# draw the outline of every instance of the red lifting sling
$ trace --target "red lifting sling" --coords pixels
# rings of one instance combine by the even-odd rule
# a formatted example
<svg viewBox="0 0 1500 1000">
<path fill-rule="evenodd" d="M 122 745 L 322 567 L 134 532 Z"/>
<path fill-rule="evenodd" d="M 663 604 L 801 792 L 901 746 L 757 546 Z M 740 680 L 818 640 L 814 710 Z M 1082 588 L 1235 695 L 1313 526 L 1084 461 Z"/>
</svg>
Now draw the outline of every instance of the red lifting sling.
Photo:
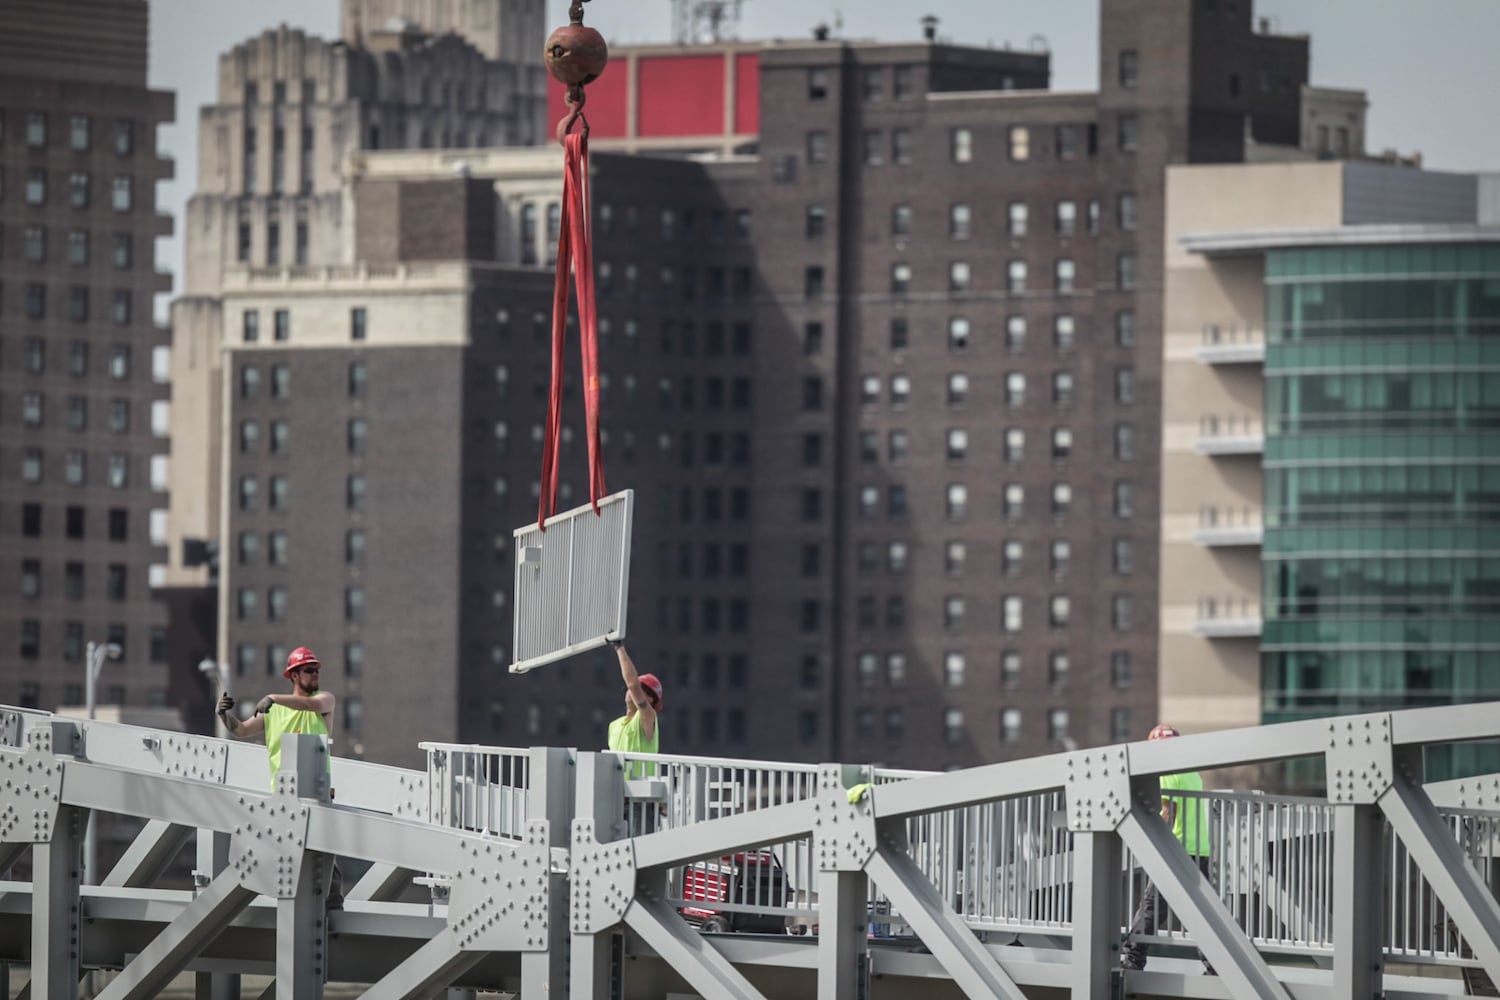
<svg viewBox="0 0 1500 1000">
<path fill-rule="evenodd" d="M 571 112 L 558 124 L 558 138 L 564 149 L 564 183 L 554 289 L 551 385 L 544 436 L 538 526 L 545 531 L 545 520 L 556 512 L 565 337 L 571 273 L 576 279 L 591 502 L 598 515 L 598 501 L 606 492 L 599 432 L 598 332 L 590 230 L 588 124 L 581 111 L 585 101 L 583 85 L 598 77 L 608 56 L 602 35 L 582 25 L 582 0 L 575 0 L 570 11 L 570 25 L 553 32 L 545 48 L 546 63 L 553 75 L 568 87 L 566 101 Z M 577 134 L 571 130 L 575 122 L 581 126 Z"/>
</svg>

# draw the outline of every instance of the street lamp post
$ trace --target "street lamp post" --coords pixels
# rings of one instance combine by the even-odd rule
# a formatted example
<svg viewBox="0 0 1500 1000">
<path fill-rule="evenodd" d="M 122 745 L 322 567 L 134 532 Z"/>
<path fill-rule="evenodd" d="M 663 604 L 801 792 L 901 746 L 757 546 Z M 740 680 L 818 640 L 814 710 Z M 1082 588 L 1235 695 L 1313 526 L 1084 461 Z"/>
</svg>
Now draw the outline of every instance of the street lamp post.
<svg viewBox="0 0 1500 1000">
<path fill-rule="evenodd" d="M 87 716 L 90 721 L 95 720 L 97 703 L 96 693 L 98 677 L 106 659 L 117 660 L 123 656 L 123 648 L 117 643 L 100 644 L 91 641 L 86 644 L 86 702 Z M 97 884 L 96 865 L 96 818 L 91 810 L 87 821 L 85 836 L 85 861 L 83 883 L 88 884 Z"/>
</svg>

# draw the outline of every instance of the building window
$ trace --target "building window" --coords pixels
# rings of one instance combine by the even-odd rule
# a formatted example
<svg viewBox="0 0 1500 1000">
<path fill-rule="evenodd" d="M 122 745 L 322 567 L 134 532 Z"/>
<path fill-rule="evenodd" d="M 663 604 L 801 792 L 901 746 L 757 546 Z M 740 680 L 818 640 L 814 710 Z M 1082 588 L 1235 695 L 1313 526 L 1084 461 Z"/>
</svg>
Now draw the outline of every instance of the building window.
<svg viewBox="0 0 1500 1000">
<path fill-rule="evenodd" d="M 950 205 L 949 220 L 949 234 L 952 239 L 965 240 L 970 239 L 972 214 L 970 205 L 966 203 L 955 203 Z"/>
<path fill-rule="evenodd" d="M 1019 633 L 1023 627 L 1023 598 L 1017 595 L 1007 595 L 1002 598 L 1002 630 L 1008 633 Z"/>
<path fill-rule="evenodd" d="M 1122 461 L 1130 461 L 1136 459 L 1136 443 L 1134 425 L 1126 423 L 1115 425 L 1115 457 Z"/>
<path fill-rule="evenodd" d="M 1120 87 L 1124 89 L 1134 89 L 1138 88 L 1139 60 L 1139 51 L 1134 49 L 1124 49 L 1119 52 L 1118 59 L 1118 78 Z"/>
<path fill-rule="evenodd" d="M 862 136 L 863 148 L 862 146 L 863 162 L 867 165 L 879 165 L 883 162 L 884 154 L 884 136 L 882 130 L 865 130 Z"/>
<path fill-rule="evenodd" d="M 64 456 L 64 463 L 65 481 L 68 485 L 81 486 L 86 482 L 86 454 L 79 450 L 68 450 Z"/>
<path fill-rule="evenodd" d="M 351 511 L 364 511 L 367 495 L 367 488 L 366 477 L 362 474 L 352 474 L 347 477 L 346 484 L 346 508 Z"/>
<path fill-rule="evenodd" d="M 947 459 L 951 462 L 961 462 L 967 457 L 968 445 L 968 434 L 966 430 L 961 428 L 950 428 L 947 432 Z"/>
<path fill-rule="evenodd" d="M 23 254 L 26 261 L 30 263 L 44 263 L 46 258 L 46 228 L 41 226 L 29 226 L 24 229 L 23 240 Z"/>
<path fill-rule="evenodd" d="M 1005 346 L 1008 353 L 1019 353 L 1024 350 L 1027 326 L 1026 317 L 1019 315 L 1007 316 L 1005 331 Z"/>
<path fill-rule="evenodd" d="M 965 656 L 959 652 L 947 652 L 944 658 L 944 674 L 946 687 L 957 688 L 963 687 L 965 679 Z"/>
<path fill-rule="evenodd" d="M 1134 253 L 1121 253 L 1117 259 L 1117 284 L 1120 289 L 1127 290 L 1137 288 L 1137 259 Z"/>
<path fill-rule="evenodd" d="M 804 268 L 804 298 L 811 300 L 821 298 L 825 293 L 825 270 L 820 264 Z"/>
<path fill-rule="evenodd" d="M 1071 543 L 1064 539 L 1056 539 L 1051 542 L 1049 558 L 1049 566 L 1054 577 L 1060 578 L 1066 575 L 1070 566 L 1071 556 Z"/>
<path fill-rule="evenodd" d="M 1135 385 L 1134 368 L 1126 366 L 1115 369 L 1114 377 L 1116 402 L 1122 405 L 1127 405 L 1133 403 L 1135 398 Z"/>
<path fill-rule="evenodd" d="M 1073 372 L 1066 370 L 1060 370 L 1053 373 L 1053 388 L 1052 393 L 1053 401 L 1060 406 L 1066 406 L 1071 404 L 1074 398 L 1075 382 Z"/>
<path fill-rule="evenodd" d="M 1024 405 L 1026 392 L 1026 376 L 1024 372 L 1018 371 L 1011 371 L 1006 373 L 1005 380 L 1005 400 L 1007 405 L 1012 408 L 1018 408 Z"/>
<path fill-rule="evenodd" d="M 260 426 L 257 420 L 246 419 L 241 421 L 239 431 L 239 450 L 241 454 L 252 454 L 258 449 L 260 438 Z"/>
<path fill-rule="evenodd" d="M 1056 203 L 1055 210 L 1055 224 L 1056 232 L 1062 236 L 1071 236 L 1076 234 L 1077 212 L 1077 203 L 1071 200 L 1061 200 Z"/>
<path fill-rule="evenodd" d="M 364 455 L 366 450 L 367 432 L 367 421 L 363 418 L 354 418 L 348 421 L 347 430 L 347 450 L 350 455 Z"/>
<path fill-rule="evenodd" d="M 1007 292 L 1014 294 L 1024 293 L 1026 289 L 1027 267 L 1026 261 L 1012 258 L 1007 265 Z"/>
<path fill-rule="evenodd" d="M 34 149 L 45 148 L 47 141 L 48 119 L 45 112 L 32 111 L 27 113 L 25 134 L 27 147 Z"/>
<path fill-rule="evenodd" d="M 914 90 L 913 74 L 911 65 L 898 65 L 893 68 L 892 97 L 898 100 L 908 98 L 913 94 Z"/>
<path fill-rule="evenodd" d="M 806 207 L 805 224 L 805 236 L 809 239 L 817 239 L 823 237 L 826 232 L 827 212 L 825 207 L 821 205 L 810 205 Z"/>
<path fill-rule="evenodd" d="M 269 478 L 269 500 L 268 509 L 275 511 L 285 511 L 288 505 L 289 483 L 288 478 L 283 475 L 274 475 Z"/>
<path fill-rule="evenodd" d="M 1138 149 L 1139 135 L 1139 117 L 1135 114 L 1122 114 L 1118 121 L 1118 146 L 1121 152 L 1134 152 Z"/>
<path fill-rule="evenodd" d="M 807 96 L 809 100 L 819 101 L 827 99 L 830 93 L 831 75 L 829 69 L 817 67 L 808 69 L 807 80 Z"/>
<path fill-rule="evenodd" d="M 1076 125 L 1064 124 L 1056 126 L 1055 133 L 1055 154 L 1057 159 L 1064 161 L 1076 159 L 1078 151 L 1078 130 Z"/>
<path fill-rule="evenodd" d="M 887 460 L 893 464 L 900 464 L 906 460 L 909 447 L 909 436 L 907 431 L 903 429 L 894 429 L 889 432 L 887 442 Z"/>
<path fill-rule="evenodd" d="M 1114 594 L 1111 599 L 1111 617 L 1112 627 L 1118 631 L 1127 631 L 1133 626 L 1133 602 L 1130 594 Z"/>
<path fill-rule="evenodd" d="M 90 149 L 91 141 L 91 117 L 84 115 L 75 115 L 70 118 L 69 136 L 70 140 L 70 148 L 77 152 L 86 152 Z"/>
<path fill-rule="evenodd" d="M 287 364 L 276 364 L 270 368 L 270 392 L 271 398 L 278 399 L 288 398 L 290 390 L 290 370 Z"/>
<path fill-rule="evenodd" d="M 1026 235 L 1028 223 L 1028 205 L 1022 201 L 1013 201 L 1008 204 L 1007 219 L 1008 234 L 1013 237 L 1022 237 Z"/>
<path fill-rule="evenodd" d="M 258 601 L 257 593 L 253 588 L 242 587 L 237 590 L 237 619 L 242 622 L 252 620 L 256 612 Z"/>
<path fill-rule="evenodd" d="M 1009 463 L 1018 463 L 1024 459 L 1025 447 L 1025 429 L 1014 427 L 1005 429 L 1003 441 L 1003 452 L 1004 460 Z"/>
<path fill-rule="evenodd" d="M 961 372 L 949 373 L 947 384 L 947 402 L 949 406 L 960 406 L 965 403 L 968 397 L 970 380 L 968 374 Z"/>
<path fill-rule="evenodd" d="M 362 587 L 345 587 L 345 610 L 344 617 L 346 622 L 355 624 L 363 622 L 365 615 L 365 595 Z"/>
<path fill-rule="evenodd" d="M 956 163 L 968 163 L 972 161 L 973 154 L 972 139 L 972 132 L 967 126 L 951 129 L 950 136 L 950 156 L 952 161 Z"/>
<path fill-rule="evenodd" d="M 131 322 L 132 314 L 132 294 L 129 290 L 117 289 L 112 292 L 111 301 L 111 320 L 114 325 L 127 325 Z"/>
<path fill-rule="evenodd" d="M 1055 708 L 1049 710 L 1048 717 L 1048 740 L 1053 743 L 1066 743 L 1069 739 L 1069 713 L 1067 709 Z"/>
<path fill-rule="evenodd" d="M 1116 575 L 1129 575 L 1133 573 L 1134 567 L 1134 549 L 1133 540 L 1129 538 L 1116 538 L 1113 542 L 1113 568 Z"/>
<path fill-rule="evenodd" d="M 259 340 L 259 312 L 255 310 L 245 310 L 242 315 L 242 342 L 247 343 L 253 343 Z"/>
<path fill-rule="evenodd" d="M 1076 333 L 1076 320 L 1071 314 L 1060 314 L 1054 317 L 1053 328 L 1053 339 L 1055 348 L 1060 351 L 1066 351 L 1074 348 Z"/>
<path fill-rule="evenodd" d="M 1003 542 L 1001 552 L 1001 566 L 1002 574 L 1008 577 L 1019 576 L 1023 570 L 1024 560 L 1024 542 L 1014 539 L 1008 539 Z"/>
<path fill-rule="evenodd" d="M 1071 510 L 1073 495 L 1071 484 L 1063 482 L 1053 483 L 1052 492 L 1052 514 L 1059 517 L 1067 515 Z"/>
<path fill-rule="evenodd" d="M 828 132 L 821 130 L 808 131 L 806 138 L 806 156 L 809 163 L 818 164 L 826 162 L 828 157 L 829 138 Z"/>
<path fill-rule="evenodd" d="M 1019 708 L 1009 707 L 1002 710 L 1000 714 L 1000 739 L 1003 744 L 1012 745 L 1019 743 L 1021 738 L 1021 728 L 1022 714 Z"/>
<path fill-rule="evenodd" d="M 945 513 L 949 520 L 958 520 L 963 518 L 967 512 L 968 491 L 964 484 L 949 484 L 946 491 Z"/>
<path fill-rule="evenodd" d="M 1070 671 L 1070 657 L 1066 651 L 1054 650 L 1049 655 L 1048 672 L 1049 687 L 1056 692 L 1066 687 Z"/>
<path fill-rule="evenodd" d="M 1030 137 L 1030 129 L 1025 126 L 1011 126 L 1008 130 L 1008 144 L 1009 156 L 1012 161 L 1021 162 L 1029 159 Z"/>
<path fill-rule="evenodd" d="M 1060 258 L 1055 261 L 1055 289 L 1061 293 L 1070 293 L 1075 290 L 1076 270 L 1075 262 L 1068 258 Z"/>
<path fill-rule="evenodd" d="M 912 278 L 912 269 L 909 263 L 902 262 L 891 265 L 891 279 L 890 290 L 892 295 L 899 296 L 904 296 L 908 294 Z"/>
<path fill-rule="evenodd" d="M 1132 681 L 1132 657 L 1130 651 L 1116 650 L 1111 653 L 1110 660 L 1110 666 L 1111 682 L 1114 688 L 1123 690 L 1130 688 Z"/>
<path fill-rule="evenodd" d="M 279 342 L 288 341 L 290 336 L 290 320 L 289 309 L 278 309 L 273 312 L 273 340 Z"/>
<path fill-rule="evenodd" d="M 1120 193 L 1117 199 L 1117 225 L 1123 231 L 1134 231 L 1137 226 L 1137 210 L 1136 197 L 1134 193 Z"/>
<path fill-rule="evenodd" d="M 113 179 L 111 187 L 111 209 L 117 213 L 126 213 L 131 211 L 133 207 L 133 183 L 132 178 L 125 176 L 118 176 Z"/>
<path fill-rule="evenodd" d="M 944 730 L 946 743 L 950 745 L 956 745 L 962 742 L 964 738 L 964 719 L 962 709 L 949 708 L 944 710 Z"/>
<path fill-rule="evenodd" d="M 892 162 L 898 165 L 907 165 L 912 162 L 913 148 L 912 134 L 908 128 L 893 128 L 891 134 L 891 150 Z"/>
<path fill-rule="evenodd" d="M 965 261 L 952 261 L 949 268 L 949 291 L 957 293 L 967 292 L 970 288 L 971 278 L 971 272 L 970 265 Z"/>
<path fill-rule="evenodd" d="M 1024 516 L 1024 485 L 1017 483 L 1009 483 L 1004 486 L 1003 499 L 1003 512 L 1006 519 L 1012 521 L 1018 520 Z"/>
<path fill-rule="evenodd" d="M 73 229 L 68 232 L 67 239 L 67 254 L 69 264 L 76 267 L 86 266 L 89 262 L 90 255 L 89 248 L 89 234 L 88 230 Z"/>
<path fill-rule="evenodd" d="M 37 320 L 44 319 L 46 315 L 46 284 L 33 282 L 26 285 L 25 292 L 25 311 L 27 318 Z"/>
<path fill-rule="evenodd" d="M 1125 347 L 1133 346 L 1135 342 L 1135 314 L 1133 310 L 1121 310 L 1115 314 L 1115 339 L 1118 346 Z"/>
<path fill-rule="evenodd" d="M 270 435 L 270 454 L 285 454 L 289 447 L 289 423 L 285 420 L 274 420 L 269 423 Z"/>
<path fill-rule="evenodd" d="M 1069 427 L 1055 427 L 1052 434 L 1052 458 L 1056 461 L 1065 461 L 1070 458 L 1074 440 L 1073 433 Z"/>
</svg>

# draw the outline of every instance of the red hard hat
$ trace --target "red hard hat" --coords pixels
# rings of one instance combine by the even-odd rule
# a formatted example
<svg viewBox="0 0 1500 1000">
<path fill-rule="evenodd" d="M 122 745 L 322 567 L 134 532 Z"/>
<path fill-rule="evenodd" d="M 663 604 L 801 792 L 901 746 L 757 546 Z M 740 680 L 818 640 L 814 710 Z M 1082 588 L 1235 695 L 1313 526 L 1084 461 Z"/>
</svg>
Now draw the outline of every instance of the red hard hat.
<svg viewBox="0 0 1500 1000">
<path fill-rule="evenodd" d="M 283 678 L 289 678 L 294 671 L 308 664 L 317 664 L 321 666 L 320 662 L 313 652 L 307 647 L 298 647 L 291 652 L 283 672 Z"/>
<path fill-rule="evenodd" d="M 1177 737 L 1181 735 L 1177 729 L 1169 724 L 1161 723 L 1154 727 L 1148 736 L 1148 741 L 1154 741 L 1162 739 Z"/>
<path fill-rule="evenodd" d="M 639 681 L 644 689 L 654 696 L 654 702 L 653 709 L 660 711 L 663 701 L 663 688 L 659 679 L 654 674 L 648 673 L 639 676 Z"/>
</svg>

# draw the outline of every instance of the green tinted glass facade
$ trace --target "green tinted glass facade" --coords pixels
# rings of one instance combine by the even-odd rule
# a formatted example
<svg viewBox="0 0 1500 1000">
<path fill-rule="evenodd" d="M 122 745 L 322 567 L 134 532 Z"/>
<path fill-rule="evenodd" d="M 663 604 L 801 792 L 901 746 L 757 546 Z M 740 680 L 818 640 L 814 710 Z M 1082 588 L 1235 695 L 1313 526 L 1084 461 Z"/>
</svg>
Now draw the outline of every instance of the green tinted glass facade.
<svg viewBox="0 0 1500 1000">
<path fill-rule="evenodd" d="M 1266 722 L 1500 698 L 1500 244 L 1354 246 L 1272 251 L 1266 259 L 1267 308 L 1262 673 Z M 1471 748 L 1436 764 L 1444 770 L 1500 765 L 1491 748 Z"/>
</svg>

